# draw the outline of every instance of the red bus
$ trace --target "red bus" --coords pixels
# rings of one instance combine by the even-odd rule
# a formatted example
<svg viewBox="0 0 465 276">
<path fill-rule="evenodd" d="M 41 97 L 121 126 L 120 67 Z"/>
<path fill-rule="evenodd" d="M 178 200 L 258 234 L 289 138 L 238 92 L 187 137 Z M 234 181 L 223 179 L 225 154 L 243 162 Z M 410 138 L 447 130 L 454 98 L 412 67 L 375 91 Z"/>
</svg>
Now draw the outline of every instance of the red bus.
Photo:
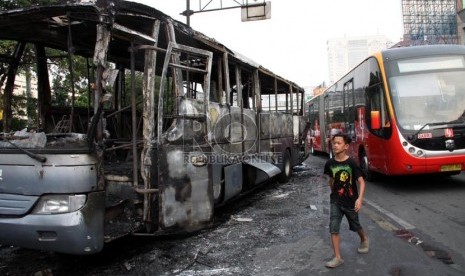
<svg viewBox="0 0 465 276">
<path fill-rule="evenodd" d="M 465 169 L 465 47 L 456 45 L 430 45 L 404 48 L 388 49 L 371 55 L 321 94 L 307 102 L 308 119 L 312 124 L 312 128 L 307 137 L 307 142 L 310 152 L 320 151 L 332 155 L 330 143 L 331 136 L 338 132 L 346 132 L 352 139 L 349 153 L 360 165 L 367 175 L 367 179 L 373 179 L 374 174 L 395 175 L 430 174 L 434 173 L 447 174 L 458 174 Z"/>
</svg>

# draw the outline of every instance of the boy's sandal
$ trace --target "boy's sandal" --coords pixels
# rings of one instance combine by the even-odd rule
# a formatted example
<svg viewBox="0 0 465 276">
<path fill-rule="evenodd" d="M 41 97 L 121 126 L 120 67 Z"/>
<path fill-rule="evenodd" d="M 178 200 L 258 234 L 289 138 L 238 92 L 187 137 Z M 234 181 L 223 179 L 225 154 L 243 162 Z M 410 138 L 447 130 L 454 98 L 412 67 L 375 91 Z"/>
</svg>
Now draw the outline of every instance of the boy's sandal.
<svg viewBox="0 0 465 276">
<path fill-rule="evenodd" d="M 334 268 L 338 266 L 343 264 L 344 262 L 344 260 L 343 259 L 339 259 L 335 257 L 332 260 L 326 263 L 326 267 L 330 268 Z"/>
</svg>

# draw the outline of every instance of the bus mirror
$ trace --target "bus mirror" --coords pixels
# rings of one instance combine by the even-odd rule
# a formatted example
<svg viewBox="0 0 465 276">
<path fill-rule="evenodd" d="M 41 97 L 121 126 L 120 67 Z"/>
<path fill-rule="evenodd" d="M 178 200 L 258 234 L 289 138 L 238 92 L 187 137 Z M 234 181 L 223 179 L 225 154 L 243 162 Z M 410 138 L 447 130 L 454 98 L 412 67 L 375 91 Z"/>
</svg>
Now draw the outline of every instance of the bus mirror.
<svg viewBox="0 0 465 276">
<path fill-rule="evenodd" d="M 371 129 L 375 130 L 379 130 L 381 128 L 381 124 L 380 111 L 371 111 Z"/>
</svg>

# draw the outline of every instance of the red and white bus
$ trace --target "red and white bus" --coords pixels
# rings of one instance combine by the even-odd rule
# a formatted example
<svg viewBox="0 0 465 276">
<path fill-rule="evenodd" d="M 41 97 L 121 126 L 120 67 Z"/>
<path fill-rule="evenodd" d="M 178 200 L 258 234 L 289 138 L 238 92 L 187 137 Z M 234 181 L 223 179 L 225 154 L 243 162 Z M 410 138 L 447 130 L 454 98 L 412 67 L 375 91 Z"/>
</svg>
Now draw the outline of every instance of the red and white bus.
<svg viewBox="0 0 465 276">
<path fill-rule="evenodd" d="M 373 179 L 373 172 L 390 175 L 430 174 L 434 173 L 455 174 L 465 170 L 465 47 L 456 45 L 429 45 L 385 50 L 371 55 L 321 94 L 307 102 L 309 121 L 313 124 L 308 136 L 307 144 L 311 152 L 319 151 L 331 154 L 330 137 L 336 132 L 346 132 L 352 139 L 349 153 L 360 165 L 367 175 L 367 179 Z"/>
</svg>

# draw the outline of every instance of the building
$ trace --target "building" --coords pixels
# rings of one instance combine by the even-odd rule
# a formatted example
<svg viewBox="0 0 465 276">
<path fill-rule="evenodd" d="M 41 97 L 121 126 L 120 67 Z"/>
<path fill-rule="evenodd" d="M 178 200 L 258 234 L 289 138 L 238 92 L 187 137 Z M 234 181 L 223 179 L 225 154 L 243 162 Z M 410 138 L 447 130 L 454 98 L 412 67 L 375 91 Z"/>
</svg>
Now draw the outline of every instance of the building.
<svg viewBox="0 0 465 276">
<path fill-rule="evenodd" d="M 37 86 L 37 79 L 36 77 L 33 73 L 29 81 L 25 75 L 21 74 L 17 76 L 15 80 L 14 93 L 14 94 L 18 96 L 24 96 L 26 97 L 29 93 L 29 97 L 36 98 L 37 98 L 38 93 Z"/>
<path fill-rule="evenodd" d="M 326 85 L 324 81 L 323 83 L 313 88 L 312 93 L 312 97 L 315 96 L 322 94 L 328 87 Z"/>
<path fill-rule="evenodd" d="M 329 83 L 330 85 L 346 74 L 349 70 L 353 68 L 374 52 L 384 49 L 389 48 L 393 43 L 384 36 L 382 35 L 377 35 L 375 36 L 353 37 L 334 38 L 327 41 L 328 66 L 329 78 Z"/>
<path fill-rule="evenodd" d="M 462 6 L 463 0 L 402 0 L 402 10 L 404 33 L 404 40 L 400 46 L 429 45 L 430 44 L 459 44 L 458 12 L 458 5 Z"/>
<path fill-rule="evenodd" d="M 33 73 L 31 76 L 32 77 L 28 79 L 25 74 L 18 74 L 15 79 L 14 88 L 13 92 L 14 96 L 23 97 L 27 99 L 28 98 L 36 98 L 36 100 L 38 95 L 37 84 L 37 79 Z M 3 120 L 3 106 L 0 106 L 0 120 Z M 2 93 L 5 88 L 5 82 L 1 88 Z M 25 116 L 21 116 L 21 119 L 27 119 L 28 117 L 26 114 Z M 26 110 L 23 111 L 26 113 Z"/>
<path fill-rule="evenodd" d="M 465 8 L 464 10 L 465 4 L 465 0 L 457 0 L 457 4 L 456 4 L 458 15 L 458 35 L 459 39 L 458 40 L 458 44 L 460 44 L 464 45 L 465 43 Z"/>
</svg>

